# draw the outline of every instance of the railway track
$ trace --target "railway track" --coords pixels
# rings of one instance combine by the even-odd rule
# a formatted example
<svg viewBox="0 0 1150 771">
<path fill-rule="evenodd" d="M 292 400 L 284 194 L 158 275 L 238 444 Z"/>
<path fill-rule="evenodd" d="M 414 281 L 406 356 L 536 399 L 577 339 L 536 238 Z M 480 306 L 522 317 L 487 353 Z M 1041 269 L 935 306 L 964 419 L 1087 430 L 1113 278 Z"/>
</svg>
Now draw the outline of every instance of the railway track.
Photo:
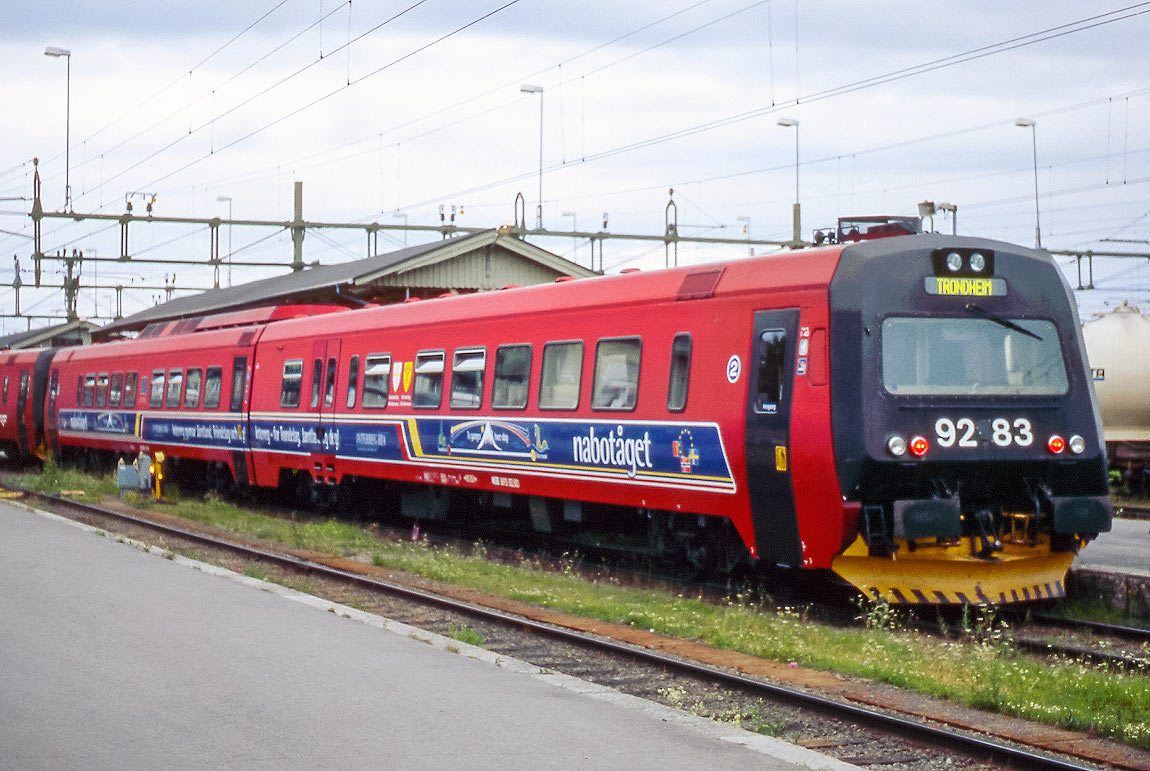
<svg viewBox="0 0 1150 771">
<path fill-rule="evenodd" d="M 837 748 L 843 759 L 864 764 L 877 763 L 896 768 L 933 768 L 929 761 L 916 766 L 924 752 L 942 753 L 936 757 L 944 759 L 957 750 L 980 762 L 1038 769 L 1089 769 L 1086 760 L 1114 763 L 1115 755 L 1096 752 L 1083 756 L 1054 756 L 1042 748 L 1021 746 L 992 736 L 978 734 L 824 696 L 806 688 L 783 685 L 620 640 L 481 605 L 282 552 L 225 539 L 191 529 L 62 498 L 23 491 L 43 507 L 92 523 L 114 521 L 121 527 L 158 534 L 167 542 L 185 542 L 296 574 L 303 573 L 313 579 L 376 595 L 424 609 L 405 612 L 428 617 L 441 628 L 456 623 L 481 624 L 496 642 L 485 647 L 561 671 L 568 668 L 555 662 L 554 645 L 573 647 L 585 653 L 575 659 L 586 662 L 587 652 L 625 662 L 620 684 L 607 681 L 623 690 L 638 667 L 661 673 L 669 685 L 653 690 L 664 696 L 686 680 L 739 692 L 747 698 L 785 704 L 785 708 L 810 712 L 829 722 L 820 735 L 801 737 L 795 742 L 829 752 Z M 593 680 L 602 664 L 576 664 L 571 674 Z M 1150 754 L 1127 765 L 1115 764 L 1130 769 L 1150 768 Z M 529 650 L 546 639 L 548 649 L 541 662 Z M 505 638 L 525 632 L 532 641 L 510 645 Z M 867 737 L 858 738 L 858 725 L 867 726 Z M 383 614 L 396 617 L 394 606 Z"/>
</svg>

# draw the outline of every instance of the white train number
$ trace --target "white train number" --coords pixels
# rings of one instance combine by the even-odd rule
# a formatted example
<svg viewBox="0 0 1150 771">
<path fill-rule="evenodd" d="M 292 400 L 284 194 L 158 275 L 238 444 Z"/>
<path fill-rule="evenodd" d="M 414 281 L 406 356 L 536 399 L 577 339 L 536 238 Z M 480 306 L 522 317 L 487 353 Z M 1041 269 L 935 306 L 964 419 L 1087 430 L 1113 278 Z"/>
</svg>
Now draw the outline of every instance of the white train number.
<svg viewBox="0 0 1150 771">
<path fill-rule="evenodd" d="M 954 421 L 948 418 L 939 418 L 934 425 L 939 446 L 946 447 L 956 446 L 963 448 L 973 448 L 979 446 L 976 423 L 972 418 L 964 417 Z M 1025 418 L 1018 418 L 1012 421 L 999 417 L 990 422 L 991 438 L 995 446 L 1006 447 L 1013 445 L 1028 447 L 1033 443 L 1034 439 L 1030 421 Z"/>
</svg>

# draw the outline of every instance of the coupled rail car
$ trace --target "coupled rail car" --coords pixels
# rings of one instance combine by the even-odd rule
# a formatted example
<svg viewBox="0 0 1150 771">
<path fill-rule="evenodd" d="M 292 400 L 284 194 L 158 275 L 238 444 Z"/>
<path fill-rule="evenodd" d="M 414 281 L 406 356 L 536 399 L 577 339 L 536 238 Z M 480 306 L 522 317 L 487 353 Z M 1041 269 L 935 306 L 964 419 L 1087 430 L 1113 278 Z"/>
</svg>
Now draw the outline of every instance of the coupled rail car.
<svg viewBox="0 0 1150 771">
<path fill-rule="evenodd" d="M 908 603 L 1002 603 L 1058 596 L 1077 548 L 1110 526 L 1105 453 L 1072 296 L 1058 268 L 1045 254 L 999 242 L 929 234 L 853 242 L 766 257 L 354 310 L 300 318 L 256 319 L 221 330 L 208 319 L 172 323 L 142 339 L 38 354 L 36 377 L 48 378 L 43 407 L 25 429 L 57 457 L 90 457 L 160 450 L 202 478 L 239 485 L 293 486 L 321 501 L 359 492 L 412 516 L 454 516 L 451 500 L 466 500 L 468 513 L 517 508 L 536 530 L 642 533 L 656 553 L 722 573 L 746 564 L 832 571 L 873 597 Z"/>
</svg>

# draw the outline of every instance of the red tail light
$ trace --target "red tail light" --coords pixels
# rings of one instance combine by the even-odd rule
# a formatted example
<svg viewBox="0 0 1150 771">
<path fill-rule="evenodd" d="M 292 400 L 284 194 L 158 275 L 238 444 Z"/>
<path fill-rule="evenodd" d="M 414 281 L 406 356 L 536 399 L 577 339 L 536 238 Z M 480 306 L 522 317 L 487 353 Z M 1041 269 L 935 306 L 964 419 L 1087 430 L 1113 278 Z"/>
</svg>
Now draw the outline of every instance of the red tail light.
<svg viewBox="0 0 1150 771">
<path fill-rule="evenodd" d="M 929 443 L 923 436 L 916 436 L 910 441 L 909 448 L 912 454 L 917 457 L 921 457 L 925 455 L 929 449 Z"/>
<path fill-rule="evenodd" d="M 1066 448 L 1066 440 L 1058 434 L 1050 436 L 1047 442 L 1047 447 L 1050 452 L 1057 455 L 1062 453 Z"/>
</svg>

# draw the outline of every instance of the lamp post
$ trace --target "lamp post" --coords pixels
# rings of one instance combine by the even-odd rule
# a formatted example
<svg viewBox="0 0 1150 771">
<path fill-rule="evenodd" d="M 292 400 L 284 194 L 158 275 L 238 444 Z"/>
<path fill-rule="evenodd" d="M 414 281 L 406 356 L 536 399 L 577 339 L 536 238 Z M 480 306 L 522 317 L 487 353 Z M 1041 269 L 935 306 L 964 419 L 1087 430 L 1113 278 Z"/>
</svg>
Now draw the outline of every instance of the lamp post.
<svg viewBox="0 0 1150 771">
<path fill-rule="evenodd" d="M 228 257 L 228 286 L 232 287 L 232 218 L 232 198 L 229 196 L 221 195 L 217 197 L 217 202 L 222 203 L 227 203 L 229 212 L 228 217 L 229 221 L 228 234 L 229 237 L 228 242 L 229 246 Z"/>
<path fill-rule="evenodd" d="M 1036 120 L 1025 118 L 1018 118 L 1015 122 L 1015 126 L 1024 128 L 1029 127 L 1032 131 L 1032 144 L 1034 175 L 1035 203 L 1035 248 L 1042 248 L 1040 226 L 1039 211 L 1038 175 L 1037 160 L 1036 137 Z"/>
<path fill-rule="evenodd" d="M 746 236 L 748 243 L 747 251 L 748 257 L 753 256 L 753 250 L 749 243 L 750 239 L 750 216 L 737 216 L 736 220 L 744 223 L 744 235 Z"/>
<path fill-rule="evenodd" d="M 570 211 L 562 211 L 562 216 L 571 218 L 572 224 L 571 229 L 573 233 L 578 230 L 577 223 L 576 212 Z M 572 261 L 577 263 L 578 245 L 577 237 L 574 235 L 572 236 L 573 242 L 573 250 Z"/>
<path fill-rule="evenodd" d="M 47 56 L 57 58 L 63 56 L 66 60 L 66 169 L 65 194 L 65 211 L 71 211 L 70 180 L 70 58 L 71 54 L 70 50 L 54 46 L 48 46 L 43 53 Z"/>
<path fill-rule="evenodd" d="M 539 94 L 540 116 L 539 147 L 538 195 L 536 229 L 542 229 L 542 184 L 543 150 L 543 86 L 528 84 L 523 84 L 520 89 L 522 93 L 526 93 Z"/>
<path fill-rule="evenodd" d="M 798 246 L 801 242 L 801 217 L 799 191 L 799 120 L 785 117 L 778 119 L 777 124 L 782 127 L 793 127 L 795 131 L 795 201 L 793 207 L 793 224 L 792 241 L 794 246 Z"/>
</svg>

